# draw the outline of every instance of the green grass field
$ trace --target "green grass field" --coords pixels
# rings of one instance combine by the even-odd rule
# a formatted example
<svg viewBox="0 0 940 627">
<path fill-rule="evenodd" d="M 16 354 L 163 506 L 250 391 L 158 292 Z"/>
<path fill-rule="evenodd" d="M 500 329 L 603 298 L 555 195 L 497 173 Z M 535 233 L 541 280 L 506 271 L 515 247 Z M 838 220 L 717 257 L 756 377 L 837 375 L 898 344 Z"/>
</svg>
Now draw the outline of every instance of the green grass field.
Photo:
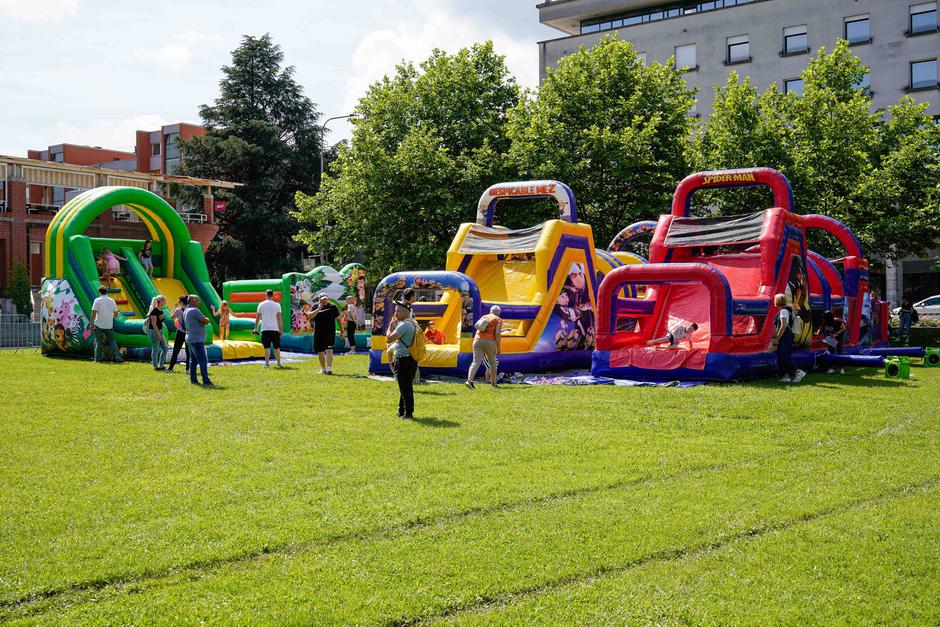
<svg viewBox="0 0 940 627">
<path fill-rule="evenodd" d="M 448 382 L 419 387 L 415 422 L 398 420 L 395 384 L 364 379 L 365 357 L 337 358 L 336 377 L 318 376 L 312 361 L 280 371 L 253 365 L 213 367 L 217 389 L 192 388 L 183 374 L 161 375 L 144 364 L 100 365 L 0 351 L 4 382 L 0 460 L 0 621 L 61 623 L 498 623 L 745 623 L 940 623 L 940 370 L 916 368 L 913 381 L 888 381 L 872 370 L 809 376 L 797 387 L 768 382 L 693 388 L 533 387 L 470 390 Z"/>
</svg>

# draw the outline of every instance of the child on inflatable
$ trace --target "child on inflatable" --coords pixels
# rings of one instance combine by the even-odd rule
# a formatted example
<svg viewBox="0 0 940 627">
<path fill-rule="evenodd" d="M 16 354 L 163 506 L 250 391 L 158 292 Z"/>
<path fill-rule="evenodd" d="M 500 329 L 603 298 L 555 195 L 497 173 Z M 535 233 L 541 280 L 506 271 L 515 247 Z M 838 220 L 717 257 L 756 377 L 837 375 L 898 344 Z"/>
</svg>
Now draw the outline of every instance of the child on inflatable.
<svg viewBox="0 0 940 627">
<path fill-rule="evenodd" d="M 231 311 L 228 301 L 222 300 L 219 309 L 216 309 L 214 305 L 210 305 L 213 315 L 219 318 L 219 331 L 221 340 L 226 340 L 229 338 L 231 317 Z"/>
<path fill-rule="evenodd" d="M 698 324 L 693 322 L 687 325 L 680 325 L 673 330 L 668 332 L 665 336 L 648 341 L 645 345 L 650 346 L 660 344 L 667 343 L 669 348 L 677 348 L 679 343 L 684 340 L 688 342 L 690 351 L 692 346 L 691 334 L 698 329 Z"/>
<path fill-rule="evenodd" d="M 108 288 L 110 289 L 112 284 L 112 277 L 120 273 L 120 266 L 119 261 L 127 261 L 127 259 L 111 252 L 107 246 L 104 246 L 101 251 L 101 258 L 104 263 L 104 276 L 102 277 L 107 283 Z"/>
</svg>

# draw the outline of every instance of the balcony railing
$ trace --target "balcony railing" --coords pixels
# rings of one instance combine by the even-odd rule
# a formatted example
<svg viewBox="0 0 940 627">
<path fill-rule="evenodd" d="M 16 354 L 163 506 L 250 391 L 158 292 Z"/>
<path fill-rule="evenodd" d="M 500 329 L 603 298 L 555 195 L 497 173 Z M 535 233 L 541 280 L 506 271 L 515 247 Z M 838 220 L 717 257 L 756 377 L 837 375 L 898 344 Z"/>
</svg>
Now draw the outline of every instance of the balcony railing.
<svg viewBox="0 0 940 627">
<path fill-rule="evenodd" d="M 208 222 L 208 219 L 205 213 L 191 212 L 181 212 L 180 215 L 185 223 L 194 223 L 203 224 Z"/>
<path fill-rule="evenodd" d="M 29 213 L 57 213 L 61 209 L 61 205 L 34 203 L 27 203 L 26 208 Z"/>
</svg>

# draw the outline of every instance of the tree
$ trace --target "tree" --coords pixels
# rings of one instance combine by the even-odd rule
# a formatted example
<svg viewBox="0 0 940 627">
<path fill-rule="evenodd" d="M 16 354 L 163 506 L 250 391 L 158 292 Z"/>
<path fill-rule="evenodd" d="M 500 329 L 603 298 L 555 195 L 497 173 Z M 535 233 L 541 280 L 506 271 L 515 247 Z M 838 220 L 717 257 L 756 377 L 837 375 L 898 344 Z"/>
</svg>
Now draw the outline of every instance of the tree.
<svg viewBox="0 0 940 627">
<path fill-rule="evenodd" d="M 228 203 L 227 211 L 217 215 L 221 237 L 230 237 L 251 253 L 238 270 L 249 275 L 272 274 L 296 268 L 298 262 L 290 257 L 298 226 L 291 213 L 294 194 L 299 191 L 312 194 L 318 187 L 319 158 L 321 142 L 317 108 L 294 79 L 294 67 L 282 67 L 284 55 L 268 34 L 260 37 L 243 36 L 241 45 L 232 53 L 232 64 L 224 67 L 219 96 L 213 105 L 203 105 L 199 111 L 208 133 L 180 143 L 182 163 L 178 173 L 183 175 L 230 180 L 244 185 L 221 195 Z M 210 265 L 212 255 L 233 250 L 233 243 L 210 246 Z M 236 269 L 220 259 L 213 264 L 225 275 Z"/>
<path fill-rule="evenodd" d="M 710 120 L 693 136 L 693 170 L 698 171 L 768 166 L 784 171 L 792 170 L 792 161 L 786 141 L 788 130 L 784 113 L 785 97 L 772 84 L 762 95 L 746 76 L 742 82 L 733 70 L 724 86 L 715 86 L 715 96 Z M 760 187 L 728 190 L 704 191 L 693 196 L 695 207 L 715 207 L 721 215 L 737 214 L 760 210 L 769 206 L 770 193 Z"/>
<path fill-rule="evenodd" d="M 861 241 L 867 255 L 897 258 L 912 254 L 922 254 L 935 246 L 940 236 L 940 211 L 938 185 L 940 169 L 940 133 L 936 123 L 926 113 L 926 106 L 906 97 L 886 111 L 871 111 L 871 95 L 863 85 L 867 70 L 843 40 L 830 53 L 823 47 L 803 71 L 803 93 L 780 94 L 773 85 L 761 94 L 746 80 L 741 83 L 733 72 L 725 86 L 717 87 L 713 114 L 692 143 L 697 169 L 717 169 L 762 166 L 774 167 L 787 175 L 793 187 L 795 207 L 799 213 L 822 213 L 846 223 Z M 717 205 L 721 213 L 740 213 L 765 207 L 750 190 L 731 193 L 724 191 L 701 196 Z M 810 246 L 825 254 L 841 255 L 836 243 L 813 234 Z"/>
<path fill-rule="evenodd" d="M 681 72 L 672 64 L 644 63 L 629 43 L 607 36 L 591 49 L 581 48 L 578 52 L 562 59 L 556 69 L 549 72 L 536 96 L 525 101 L 511 113 L 509 132 L 512 140 L 511 159 L 524 177 L 558 179 L 571 185 L 579 202 L 580 215 L 594 227 L 595 239 L 604 243 L 630 222 L 655 217 L 666 211 L 674 186 L 689 172 L 688 140 L 694 121 L 689 115 L 694 101 L 694 92 L 686 87 Z"/>
<path fill-rule="evenodd" d="M 11 271 L 11 275 L 7 289 L 8 296 L 12 301 L 16 308 L 16 313 L 24 315 L 29 315 L 32 310 L 32 296 L 28 271 L 23 263 L 18 262 L 13 264 Z"/>
<path fill-rule="evenodd" d="M 510 176 L 504 156 L 510 145 L 505 129 L 506 115 L 519 102 L 519 89 L 490 42 L 463 49 L 451 56 L 438 49 L 416 69 L 411 63 L 400 63 L 394 74 L 373 84 L 357 106 L 351 145 L 342 145 L 320 192 L 315 195 L 297 193 L 295 215 L 305 226 L 297 238 L 314 249 L 345 260 L 363 252 L 371 273 L 380 276 L 401 268 L 441 268 L 446 252 L 460 223 L 474 219 L 477 199 L 486 187 Z"/>
</svg>

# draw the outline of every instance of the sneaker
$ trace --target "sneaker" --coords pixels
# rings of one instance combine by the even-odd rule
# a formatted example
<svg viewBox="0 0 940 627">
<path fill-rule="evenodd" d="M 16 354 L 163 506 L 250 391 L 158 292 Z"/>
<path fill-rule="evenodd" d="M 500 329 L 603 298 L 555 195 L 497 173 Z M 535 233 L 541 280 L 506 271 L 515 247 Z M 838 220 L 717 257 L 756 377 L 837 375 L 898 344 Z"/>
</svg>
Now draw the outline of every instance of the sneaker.
<svg viewBox="0 0 940 627">
<path fill-rule="evenodd" d="M 332 369 L 327 369 L 325 372 L 326 375 L 332 375 L 333 373 Z"/>
<path fill-rule="evenodd" d="M 797 370 L 797 371 L 793 378 L 793 383 L 798 383 L 806 376 L 806 372 L 801 370 Z"/>
<path fill-rule="evenodd" d="M 464 382 L 467 388 L 472 390 L 475 389 L 475 386 L 473 382 L 468 380 Z"/>
<path fill-rule="evenodd" d="M 829 374 L 833 374 L 835 373 L 835 369 L 833 368 L 829 368 L 826 373 Z"/>
<path fill-rule="evenodd" d="M 269 368 L 269 364 L 265 363 L 264 365 L 263 363 L 263 368 L 265 369 Z"/>
<path fill-rule="evenodd" d="M 202 384 L 204 388 L 205 387 L 216 387 L 214 383 L 210 381 Z"/>
<path fill-rule="evenodd" d="M 779 380 L 780 383 L 790 383 L 793 381 L 792 380 L 789 376 L 785 376 L 780 379 Z"/>
</svg>

